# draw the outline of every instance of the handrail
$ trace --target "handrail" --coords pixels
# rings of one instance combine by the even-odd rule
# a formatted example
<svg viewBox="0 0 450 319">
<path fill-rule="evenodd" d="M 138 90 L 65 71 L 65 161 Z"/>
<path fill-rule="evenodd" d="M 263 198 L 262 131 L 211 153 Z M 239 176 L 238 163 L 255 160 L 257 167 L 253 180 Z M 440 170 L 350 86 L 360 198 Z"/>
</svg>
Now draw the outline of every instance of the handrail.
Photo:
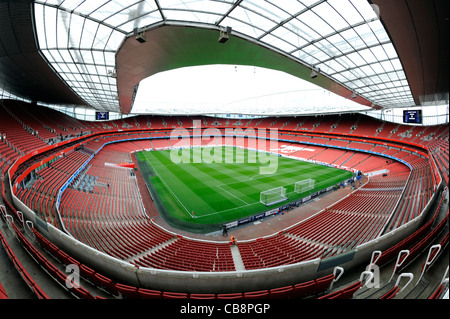
<svg viewBox="0 0 450 319">
<path fill-rule="evenodd" d="M 382 254 L 383 253 L 379 250 L 375 250 L 374 252 L 373 250 L 371 257 L 370 264 L 372 264 L 376 263 L 379 258 Z M 376 257 L 375 259 L 375 255 L 377 255 Z"/>
<path fill-rule="evenodd" d="M 399 267 L 403 264 L 406 259 L 407 256 L 409 256 L 410 252 L 409 250 L 401 250 L 398 255 L 396 263 L 394 267 L 394 269 L 390 278 L 388 282 L 389 283 L 392 279 L 393 278 L 396 271 L 398 267 Z M 401 258 L 405 255 L 407 255 L 403 258 Z"/>
<path fill-rule="evenodd" d="M 447 266 L 446 270 L 443 277 L 441 281 L 441 284 L 445 284 L 449 282 L 449 276 L 448 278 L 449 270 L 449 266 Z"/>
<path fill-rule="evenodd" d="M 338 281 L 342 276 L 344 272 L 344 269 L 342 267 L 338 266 L 336 266 L 333 271 L 334 278 L 330 285 L 329 290 L 332 290 L 334 283 Z M 339 274 L 337 276 L 336 274 L 339 270 Z"/>
<path fill-rule="evenodd" d="M 399 290 L 397 294 L 400 294 L 412 281 L 414 277 L 415 276 L 411 273 L 402 273 L 397 279 L 395 286 L 398 287 L 401 279 L 404 277 L 405 277 L 409 278 L 408 282 Z"/>
<path fill-rule="evenodd" d="M 426 271 L 428 266 L 434 262 L 434 261 L 441 249 L 441 245 L 440 244 L 436 244 L 436 245 L 431 246 L 428 252 L 427 258 L 425 263 L 422 269 L 421 274 L 419 278 L 416 283 L 416 285 L 418 284 Z M 432 253 L 436 250 L 437 250 L 436 254 L 432 255 Z M 431 260 L 430 258 L 431 256 Z"/>
</svg>

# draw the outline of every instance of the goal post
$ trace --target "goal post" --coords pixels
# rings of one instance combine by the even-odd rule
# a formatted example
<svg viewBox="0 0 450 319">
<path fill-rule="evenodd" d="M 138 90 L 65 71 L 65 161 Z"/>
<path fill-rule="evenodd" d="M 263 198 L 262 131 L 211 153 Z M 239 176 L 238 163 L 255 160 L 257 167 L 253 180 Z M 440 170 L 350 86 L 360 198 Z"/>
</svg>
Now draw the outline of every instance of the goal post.
<svg viewBox="0 0 450 319">
<path fill-rule="evenodd" d="M 315 181 L 314 179 L 306 179 L 301 181 L 296 182 L 294 187 L 294 191 L 299 194 L 308 190 L 314 189 Z"/>
<path fill-rule="evenodd" d="M 270 206 L 279 203 L 288 199 L 286 195 L 286 188 L 282 187 L 278 187 L 276 188 L 271 189 L 264 191 L 263 190 L 260 194 L 260 202 L 266 206 Z"/>
</svg>

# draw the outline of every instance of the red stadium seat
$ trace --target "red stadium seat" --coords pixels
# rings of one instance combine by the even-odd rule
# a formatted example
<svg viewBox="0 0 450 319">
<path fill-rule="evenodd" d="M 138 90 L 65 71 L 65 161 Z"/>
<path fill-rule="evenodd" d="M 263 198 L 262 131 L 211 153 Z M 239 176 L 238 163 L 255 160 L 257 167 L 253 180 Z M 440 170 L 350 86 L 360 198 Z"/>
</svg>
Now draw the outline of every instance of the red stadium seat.
<svg viewBox="0 0 450 319">
<path fill-rule="evenodd" d="M 162 295 L 161 291 L 139 288 L 138 291 L 138 293 L 142 299 L 161 299 Z"/>
<path fill-rule="evenodd" d="M 217 294 L 217 299 L 241 299 L 243 298 L 243 294 L 241 293 L 226 293 L 224 294 Z"/>
<path fill-rule="evenodd" d="M 80 275 L 87 280 L 93 283 L 95 282 L 95 271 L 87 266 L 83 264 L 80 264 L 79 271 L 80 269 Z"/>
<path fill-rule="evenodd" d="M 362 287 L 362 282 L 359 281 L 343 289 L 342 290 L 342 297 L 341 295 L 340 299 L 347 299 L 352 298 L 354 294 L 358 289 Z"/>
<path fill-rule="evenodd" d="M 336 291 L 319 297 L 316 299 L 340 299 L 340 298 L 342 295 L 342 291 L 338 290 L 340 291 Z"/>
<path fill-rule="evenodd" d="M 0 299 L 9 299 L 5 289 L 4 288 L 1 284 L 0 282 Z"/>
<path fill-rule="evenodd" d="M 287 299 L 291 298 L 292 294 L 292 293 L 294 290 L 293 286 L 286 286 L 284 287 L 276 288 L 269 290 L 269 299 Z"/>
<path fill-rule="evenodd" d="M 317 279 L 315 280 L 316 284 L 314 287 L 314 294 L 317 294 L 327 290 L 330 286 L 335 277 L 333 276 L 335 275 L 331 274 Z"/>
<path fill-rule="evenodd" d="M 267 299 L 269 296 L 269 291 L 267 290 L 260 290 L 262 291 L 258 291 L 246 292 L 244 294 L 244 299 Z"/>
<path fill-rule="evenodd" d="M 163 292 L 162 294 L 162 298 L 165 299 L 188 299 L 188 295 L 187 293 L 169 292 Z"/>
<path fill-rule="evenodd" d="M 302 283 L 301 283 L 294 285 L 292 294 L 292 298 L 304 298 L 313 295 L 315 290 L 316 282 L 312 280 Z"/>
<path fill-rule="evenodd" d="M 140 298 L 140 296 L 136 287 L 129 286 L 124 284 L 116 283 L 116 287 L 122 298 L 129 299 L 136 299 Z"/>
<path fill-rule="evenodd" d="M 102 275 L 98 273 L 95 273 L 93 280 L 94 280 L 94 284 L 95 284 L 100 287 L 101 287 L 111 294 L 115 295 L 118 293 L 117 288 L 113 281 L 109 278 Z"/>
<path fill-rule="evenodd" d="M 216 295 L 214 294 L 190 294 L 189 298 L 192 299 L 201 299 L 199 300 L 205 299 L 207 300 L 216 299 Z"/>
<path fill-rule="evenodd" d="M 394 287 L 379 298 L 380 299 L 390 299 L 394 298 L 396 294 L 400 291 L 400 288 L 396 286 Z"/>
</svg>

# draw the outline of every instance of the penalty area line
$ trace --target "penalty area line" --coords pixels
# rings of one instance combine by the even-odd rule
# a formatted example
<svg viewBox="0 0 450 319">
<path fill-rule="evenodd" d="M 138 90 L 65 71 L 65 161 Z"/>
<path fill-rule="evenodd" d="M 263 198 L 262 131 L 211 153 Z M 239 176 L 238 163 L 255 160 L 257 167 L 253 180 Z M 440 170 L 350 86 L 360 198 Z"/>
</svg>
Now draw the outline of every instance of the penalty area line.
<svg viewBox="0 0 450 319">
<path fill-rule="evenodd" d="M 251 205 L 242 199 L 233 194 L 226 190 L 221 187 L 222 186 L 226 186 L 224 185 L 215 185 L 223 191 L 230 195 L 239 200 L 245 204 L 247 205 L 245 206 L 249 205 Z"/>
</svg>

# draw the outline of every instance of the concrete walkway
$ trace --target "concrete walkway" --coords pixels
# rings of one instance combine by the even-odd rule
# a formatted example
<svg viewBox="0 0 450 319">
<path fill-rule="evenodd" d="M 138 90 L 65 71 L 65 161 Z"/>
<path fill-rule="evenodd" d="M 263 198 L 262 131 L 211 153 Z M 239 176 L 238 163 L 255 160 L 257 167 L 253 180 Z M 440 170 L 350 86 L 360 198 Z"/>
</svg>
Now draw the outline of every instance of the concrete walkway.
<svg viewBox="0 0 450 319">
<path fill-rule="evenodd" d="M 231 245 L 231 251 L 235 267 L 236 271 L 244 271 L 245 269 L 245 267 L 241 256 L 239 250 L 237 246 Z"/>
</svg>

